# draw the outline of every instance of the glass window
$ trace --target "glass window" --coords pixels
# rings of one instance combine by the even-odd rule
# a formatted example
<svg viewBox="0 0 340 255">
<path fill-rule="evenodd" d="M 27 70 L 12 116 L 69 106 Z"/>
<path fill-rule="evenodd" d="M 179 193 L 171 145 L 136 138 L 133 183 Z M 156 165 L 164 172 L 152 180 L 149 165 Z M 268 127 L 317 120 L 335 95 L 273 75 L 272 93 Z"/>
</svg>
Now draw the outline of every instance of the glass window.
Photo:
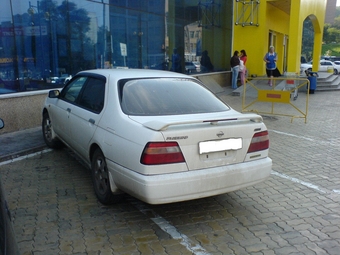
<svg viewBox="0 0 340 255">
<path fill-rule="evenodd" d="M 129 115 L 140 115 L 144 116 L 165 115 L 179 115 L 184 114 L 207 113 L 224 111 L 229 110 L 229 107 L 216 97 L 208 90 L 193 80 L 185 79 L 167 79 L 143 79 L 123 81 L 120 82 L 121 105 L 123 112 Z"/>
<path fill-rule="evenodd" d="M 78 96 L 79 95 L 82 88 L 86 82 L 88 78 L 86 77 L 80 77 L 78 78 L 77 78 L 68 84 L 61 92 L 60 99 L 73 103 L 77 100 Z"/>
<path fill-rule="evenodd" d="M 80 106 L 97 113 L 100 113 L 103 108 L 104 104 L 105 90 L 105 80 L 93 78 L 89 78 L 87 83 L 81 94 L 79 101 Z"/>
</svg>

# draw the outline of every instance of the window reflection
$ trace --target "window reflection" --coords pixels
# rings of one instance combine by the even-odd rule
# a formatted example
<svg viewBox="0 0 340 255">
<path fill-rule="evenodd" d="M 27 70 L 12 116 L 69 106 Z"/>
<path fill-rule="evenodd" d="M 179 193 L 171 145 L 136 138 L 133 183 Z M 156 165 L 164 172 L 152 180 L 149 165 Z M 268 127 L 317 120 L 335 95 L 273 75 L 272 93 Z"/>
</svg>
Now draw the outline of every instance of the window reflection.
<svg viewBox="0 0 340 255">
<path fill-rule="evenodd" d="M 191 73 L 200 72 L 200 62 L 203 50 L 204 31 L 198 20 L 197 1 L 153 0 L 144 1 L 136 0 L 104 0 L 82 1 L 60 0 L 22 1 L 4 0 L 0 12 L 0 94 L 14 92 L 47 89 L 64 86 L 65 80 L 82 70 L 100 68 L 142 68 L 166 70 L 175 70 L 172 60 L 175 48 L 180 60 L 179 67 L 175 71 L 183 73 Z M 209 43 L 206 47 L 213 44 L 213 38 L 209 38 Z"/>
</svg>

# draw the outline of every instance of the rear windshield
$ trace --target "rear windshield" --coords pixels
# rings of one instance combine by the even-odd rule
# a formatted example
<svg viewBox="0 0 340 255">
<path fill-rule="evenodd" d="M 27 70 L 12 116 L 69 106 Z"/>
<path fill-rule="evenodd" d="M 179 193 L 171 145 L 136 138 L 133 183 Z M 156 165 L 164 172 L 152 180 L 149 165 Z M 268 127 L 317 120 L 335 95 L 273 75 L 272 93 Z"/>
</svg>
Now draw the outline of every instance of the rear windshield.
<svg viewBox="0 0 340 255">
<path fill-rule="evenodd" d="M 174 115 L 189 114 L 204 113 L 221 112 L 231 109 L 212 93 L 194 80 L 186 79 L 162 78 L 152 79 L 143 79 L 125 80 L 120 82 L 120 96 L 122 109 L 125 114 L 130 115 L 148 116 L 161 115 Z"/>
</svg>

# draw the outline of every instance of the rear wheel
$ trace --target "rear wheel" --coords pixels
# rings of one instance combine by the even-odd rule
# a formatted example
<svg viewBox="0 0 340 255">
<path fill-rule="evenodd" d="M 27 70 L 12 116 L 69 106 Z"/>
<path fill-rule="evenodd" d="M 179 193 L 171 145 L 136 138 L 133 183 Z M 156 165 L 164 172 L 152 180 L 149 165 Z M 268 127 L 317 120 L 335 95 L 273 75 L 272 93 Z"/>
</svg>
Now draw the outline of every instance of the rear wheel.
<svg viewBox="0 0 340 255">
<path fill-rule="evenodd" d="M 338 74 L 338 70 L 336 69 L 334 69 L 334 74 L 337 75 Z"/>
<path fill-rule="evenodd" d="M 56 149 L 61 148 L 63 145 L 61 141 L 57 138 L 53 138 L 53 130 L 52 123 L 50 119 L 49 115 L 46 111 L 43 115 L 42 125 L 42 129 L 43 135 L 44 140 L 48 147 Z"/>
<path fill-rule="evenodd" d="M 98 199 L 102 204 L 107 205 L 115 203 L 120 201 L 121 199 L 121 195 L 117 195 L 112 193 L 110 183 L 108 170 L 105 158 L 101 150 L 100 149 L 96 149 L 93 155 L 91 163 L 91 173 L 94 187 L 95 193 Z"/>
</svg>

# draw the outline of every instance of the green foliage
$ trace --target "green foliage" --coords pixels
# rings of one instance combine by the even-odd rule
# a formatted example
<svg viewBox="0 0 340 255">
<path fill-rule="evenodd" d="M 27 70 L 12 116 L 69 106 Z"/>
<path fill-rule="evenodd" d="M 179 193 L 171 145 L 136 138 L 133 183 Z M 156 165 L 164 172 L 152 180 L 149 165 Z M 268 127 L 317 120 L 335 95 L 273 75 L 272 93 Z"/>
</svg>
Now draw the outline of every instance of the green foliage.
<svg viewBox="0 0 340 255">
<path fill-rule="evenodd" d="M 328 44 L 323 44 L 322 47 L 322 55 L 336 56 L 340 56 L 340 44 L 335 43 L 332 43 Z"/>
<path fill-rule="evenodd" d="M 322 46 L 322 55 L 336 56 L 340 56 L 340 8 L 339 5 L 336 9 L 336 18 L 335 18 L 333 23 L 331 24 L 325 24 L 323 34 L 323 40 L 324 44 Z"/>
<path fill-rule="evenodd" d="M 340 56 L 340 7 L 336 7 L 336 17 L 333 23 L 324 25 L 323 34 L 323 41 L 322 50 L 321 54 L 331 56 Z M 301 54 L 306 57 L 307 60 L 310 60 L 312 57 L 313 48 L 314 44 L 314 31 L 313 26 L 311 21 L 308 17 L 304 22 Z"/>
<path fill-rule="evenodd" d="M 330 43 L 340 43 L 340 7 L 337 7 L 336 16 L 334 19 L 334 22 L 331 24 L 325 24 L 323 32 L 324 32 L 323 38 L 323 42 L 327 44 Z"/>
</svg>

